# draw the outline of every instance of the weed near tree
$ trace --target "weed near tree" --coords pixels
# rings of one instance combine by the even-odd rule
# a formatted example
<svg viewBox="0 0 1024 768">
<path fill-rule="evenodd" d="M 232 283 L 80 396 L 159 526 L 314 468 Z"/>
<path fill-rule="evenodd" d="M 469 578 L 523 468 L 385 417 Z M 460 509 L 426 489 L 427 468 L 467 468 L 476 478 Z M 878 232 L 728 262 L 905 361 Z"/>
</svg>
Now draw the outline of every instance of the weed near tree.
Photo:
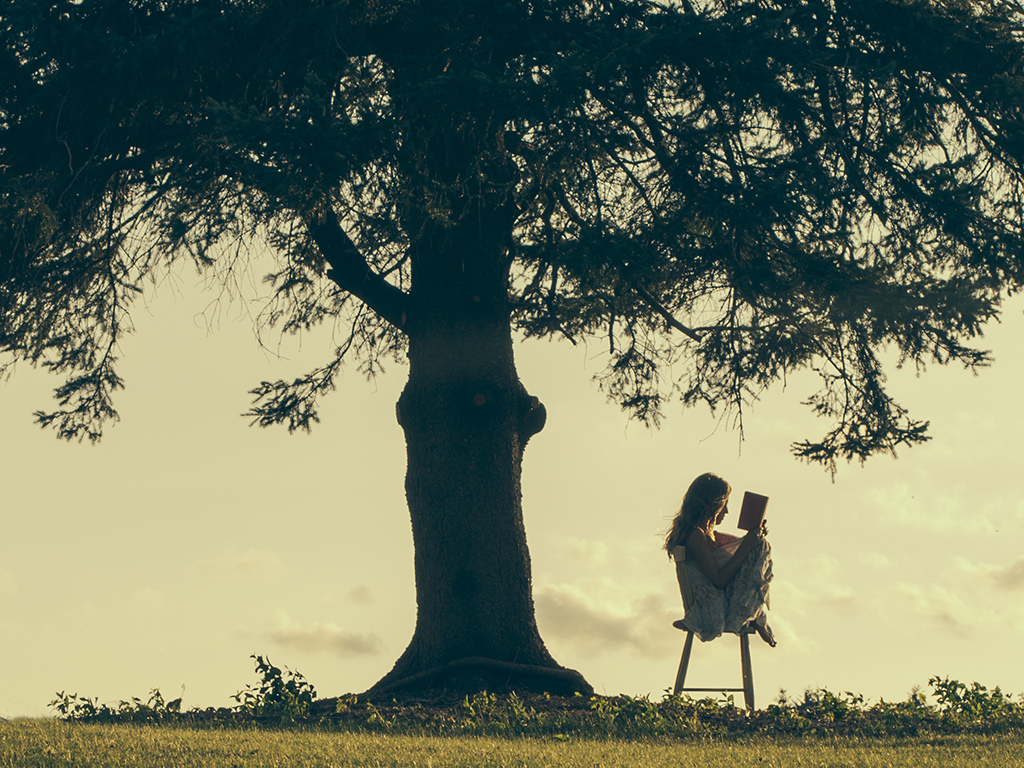
<svg viewBox="0 0 1024 768">
<path fill-rule="evenodd" d="M 372 701 L 353 695 L 320 700 L 302 674 L 274 666 L 265 657 L 253 656 L 260 682 L 234 694 L 234 707 L 182 710 L 180 699 L 169 701 L 155 688 L 145 700 L 138 697 L 112 704 L 61 692 L 50 704 L 60 719 L 0 723 L 0 768 L 174 765 L 181 768 L 346 766 L 426 766 L 442 768 L 449 766 L 566 766 L 709 768 L 815 766 L 899 768 L 999 767 L 1024 765 L 1024 700 L 984 686 L 935 677 L 930 680 L 931 696 L 915 690 L 905 701 L 869 703 L 858 694 L 811 690 L 794 699 L 781 692 L 776 702 L 752 713 L 737 707 L 730 697 L 695 699 L 667 694 L 658 702 L 645 697 L 565 697 L 486 693 L 460 697 L 442 695 Z"/>
<path fill-rule="evenodd" d="M 737 707 L 731 696 L 697 699 L 666 693 L 659 702 L 646 697 L 558 696 L 484 692 L 464 697 L 442 694 L 373 699 L 352 695 L 317 700 L 314 687 L 298 672 L 274 666 L 268 658 L 253 655 L 260 682 L 234 694 L 235 707 L 182 710 L 180 698 L 168 703 L 156 688 L 145 702 L 137 697 L 111 705 L 74 694 L 59 693 L 49 705 L 65 720 L 98 723 L 165 723 L 198 728 L 236 727 L 314 726 L 324 729 L 396 735 L 574 739 L 677 740 L 735 739 L 746 736 L 821 736 L 922 737 L 932 735 L 968 734 L 983 735 L 1024 735 L 1024 697 L 1004 694 L 998 687 L 991 690 L 976 682 L 968 685 L 952 679 L 935 677 L 929 681 L 933 702 L 921 691 L 913 691 L 905 701 L 868 703 L 862 695 L 847 692 L 838 694 L 822 689 L 807 690 L 797 700 L 781 692 L 776 702 L 761 710 L 750 711 Z"/>
</svg>

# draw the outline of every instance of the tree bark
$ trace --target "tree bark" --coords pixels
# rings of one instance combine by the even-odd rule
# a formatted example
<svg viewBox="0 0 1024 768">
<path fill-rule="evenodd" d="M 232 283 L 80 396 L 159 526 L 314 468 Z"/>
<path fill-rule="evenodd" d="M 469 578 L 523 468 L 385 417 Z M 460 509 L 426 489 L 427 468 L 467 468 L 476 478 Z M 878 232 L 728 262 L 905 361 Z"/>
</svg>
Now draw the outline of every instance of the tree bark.
<svg viewBox="0 0 1024 768">
<path fill-rule="evenodd" d="M 540 638 L 534 616 L 530 562 L 522 516 L 520 481 L 523 449 L 531 434 L 543 423 L 543 405 L 528 395 L 515 374 L 510 339 L 493 338 L 493 331 L 465 327 L 455 338 L 410 341 L 410 378 L 397 407 L 406 438 L 408 463 L 406 489 L 414 539 L 417 606 L 416 628 L 408 649 L 375 690 L 415 687 L 470 689 L 524 688 L 562 693 L 590 690 L 579 674 L 562 674 Z"/>
<path fill-rule="evenodd" d="M 414 276 L 407 330 L 409 341 L 409 378 L 396 410 L 406 438 L 408 463 L 406 486 L 415 550 L 417 621 L 412 641 L 391 672 L 373 687 L 370 693 L 412 688 L 479 690 L 519 689 L 566 693 L 593 691 L 580 674 L 557 666 L 542 642 L 534 617 L 530 561 L 523 522 L 520 484 L 523 451 L 529 438 L 544 426 L 545 407 L 522 387 L 515 368 L 508 301 L 508 258 L 500 224 L 478 207 L 470 206 L 462 224 L 428 233 L 413 248 Z"/>
<path fill-rule="evenodd" d="M 510 247 L 519 210 L 514 198 L 516 167 L 504 149 L 502 127 L 508 120 L 493 113 L 494 107 L 463 95 L 449 103 L 424 99 L 423 93 L 437 93 L 436 81 L 453 77 L 458 67 L 442 56 L 435 72 L 395 67 L 394 93 L 409 101 L 401 161 L 407 189 L 414 190 L 401 209 L 403 229 L 409 233 L 410 286 L 401 326 L 408 338 L 409 379 L 396 408 L 407 446 L 406 492 L 414 539 L 417 619 L 413 638 L 391 672 L 370 690 L 381 692 L 407 688 L 444 688 L 470 691 L 510 689 L 571 693 L 592 691 L 579 673 L 559 667 L 545 648 L 535 622 L 530 565 L 521 507 L 521 466 L 526 441 L 544 426 L 544 408 L 520 383 L 514 363 L 509 296 Z"/>
</svg>

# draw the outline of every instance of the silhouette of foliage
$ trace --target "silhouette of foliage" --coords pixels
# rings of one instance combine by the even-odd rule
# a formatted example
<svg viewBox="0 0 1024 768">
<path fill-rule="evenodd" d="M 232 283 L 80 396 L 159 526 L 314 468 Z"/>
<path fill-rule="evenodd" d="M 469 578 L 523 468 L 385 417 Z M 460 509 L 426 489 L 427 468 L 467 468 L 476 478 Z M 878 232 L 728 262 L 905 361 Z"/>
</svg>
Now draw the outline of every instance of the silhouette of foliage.
<svg viewBox="0 0 1024 768">
<path fill-rule="evenodd" d="M 931 734 L 991 734 L 1020 733 L 1024 728 L 1024 699 L 975 683 L 969 685 L 937 675 L 929 680 L 934 702 L 917 689 L 902 702 L 867 701 L 863 695 L 848 692 L 837 694 L 821 688 L 807 690 L 795 700 L 782 691 L 775 702 L 752 712 L 736 706 L 731 696 L 694 698 L 666 693 L 659 702 L 646 697 L 617 696 L 563 697 L 544 695 L 495 694 L 484 691 L 463 697 L 380 699 L 350 695 L 318 701 L 314 690 L 298 672 L 282 672 L 262 657 L 254 656 L 262 683 L 235 694 L 236 707 L 180 710 L 180 700 L 166 704 L 156 689 L 145 704 L 137 698 L 111 706 L 86 697 L 61 693 L 49 705 L 60 717 L 70 720 L 113 722 L 161 721 L 188 725 L 217 724 L 312 724 L 349 730 L 411 735 L 645 739 L 656 738 L 707 738 L 746 734 L 832 738 L 839 735 L 907 737 Z"/>
<path fill-rule="evenodd" d="M 129 309 L 145 282 L 184 258 L 231 286 L 251 246 L 269 247 L 278 263 L 268 278 L 275 294 L 261 321 L 286 332 L 337 322 L 342 334 L 336 361 L 294 382 L 264 382 L 255 389 L 254 422 L 308 430 L 343 358 L 354 355 L 371 375 L 386 358 L 403 358 L 420 238 L 444 234 L 477 199 L 493 214 L 479 222 L 505 241 L 513 325 L 528 335 L 605 340 L 610 354 L 600 385 L 640 420 L 657 423 L 668 395 L 740 414 L 767 385 L 802 367 L 818 372 L 823 387 L 806 402 L 832 426 L 822 438 L 795 443 L 796 455 L 828 465 L 926 440 L 926 424 L 910 417 L 886 392 L 880 351 L 892 347 L 900 364 L 987 364 L 987 354 L 968 345 L 1022 279 L 1021 4 L 1007 0 L 957 2 L 808 0 L 801 2 L 574 0 L 385 4 L 91 0 L 81 3 L 14 0 L 5 7 L 0 75 L 0 345 L 14 358 L 45 365 L 69 379 L 57 390 L 58 410 L 37 417 L 64 437 L 97 440 L 103 423 L 115 417 L 117 341 L 130 329 Z"/>
<path fill-rule="evenodd" d="M 254 716 L 276 716 L 286 719 L 293 720 L 305 716 L 316 697 L 315 688 L 307 682 L 300 672 L 285 669 L 284 671 L 270 663 L 269 658 L 253 655 L 256 662 L 256 670 L 262 680 L 257 687 L 248 686 L 232 696 L 241 711 Z"/>
</svg>

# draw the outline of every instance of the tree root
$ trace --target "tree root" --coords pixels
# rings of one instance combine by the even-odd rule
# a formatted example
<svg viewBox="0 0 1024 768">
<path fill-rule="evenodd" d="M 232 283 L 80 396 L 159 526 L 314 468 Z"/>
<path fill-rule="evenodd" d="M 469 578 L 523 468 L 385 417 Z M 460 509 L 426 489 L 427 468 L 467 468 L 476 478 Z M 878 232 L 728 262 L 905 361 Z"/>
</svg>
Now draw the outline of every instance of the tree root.
<svg viewBox="0 0 1024 768">
<path fill-rule="evenodd" d="M 529 665 L 478 657 L 467 657 L 393 681 L 376 685 L 367 691 L 367 695 L 442 689 L 468 693 L 482 690 L 497 691 L 509 691 L 514 690 L 542 692 L 558 695 L 593 694 L 593 689 L 578 671 L 565 668 Z"/>
</svg>

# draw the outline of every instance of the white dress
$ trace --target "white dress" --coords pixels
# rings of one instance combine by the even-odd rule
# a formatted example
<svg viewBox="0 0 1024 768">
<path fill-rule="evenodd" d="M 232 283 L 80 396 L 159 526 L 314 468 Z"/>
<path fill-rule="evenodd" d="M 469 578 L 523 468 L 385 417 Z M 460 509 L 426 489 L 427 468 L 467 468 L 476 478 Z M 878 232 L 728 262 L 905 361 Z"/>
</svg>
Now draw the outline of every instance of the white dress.
<svg viewBox="0 0 1024 768">
<path fill-rule="evenodd" d="M 685 627 L 694 632 L 701 641 L 706 642 L 714 639 L 725 633 L 738 633 L 746 623 L 765 621 L 765 611 L 770 605 L 768 590 L 773 576 L 770 548 L 766 540 L 761 540 L 745 557 L 736 575 L 723 590 L 715 587 L 692 559 L 687 558 L 685 564 L 693 598 L 684 618 Z M 720 568 L 727 562 L 740 544 L 741 539 L 735 539 L 718 546 L 713 545 L 712 555 Z"/>
</svg>

